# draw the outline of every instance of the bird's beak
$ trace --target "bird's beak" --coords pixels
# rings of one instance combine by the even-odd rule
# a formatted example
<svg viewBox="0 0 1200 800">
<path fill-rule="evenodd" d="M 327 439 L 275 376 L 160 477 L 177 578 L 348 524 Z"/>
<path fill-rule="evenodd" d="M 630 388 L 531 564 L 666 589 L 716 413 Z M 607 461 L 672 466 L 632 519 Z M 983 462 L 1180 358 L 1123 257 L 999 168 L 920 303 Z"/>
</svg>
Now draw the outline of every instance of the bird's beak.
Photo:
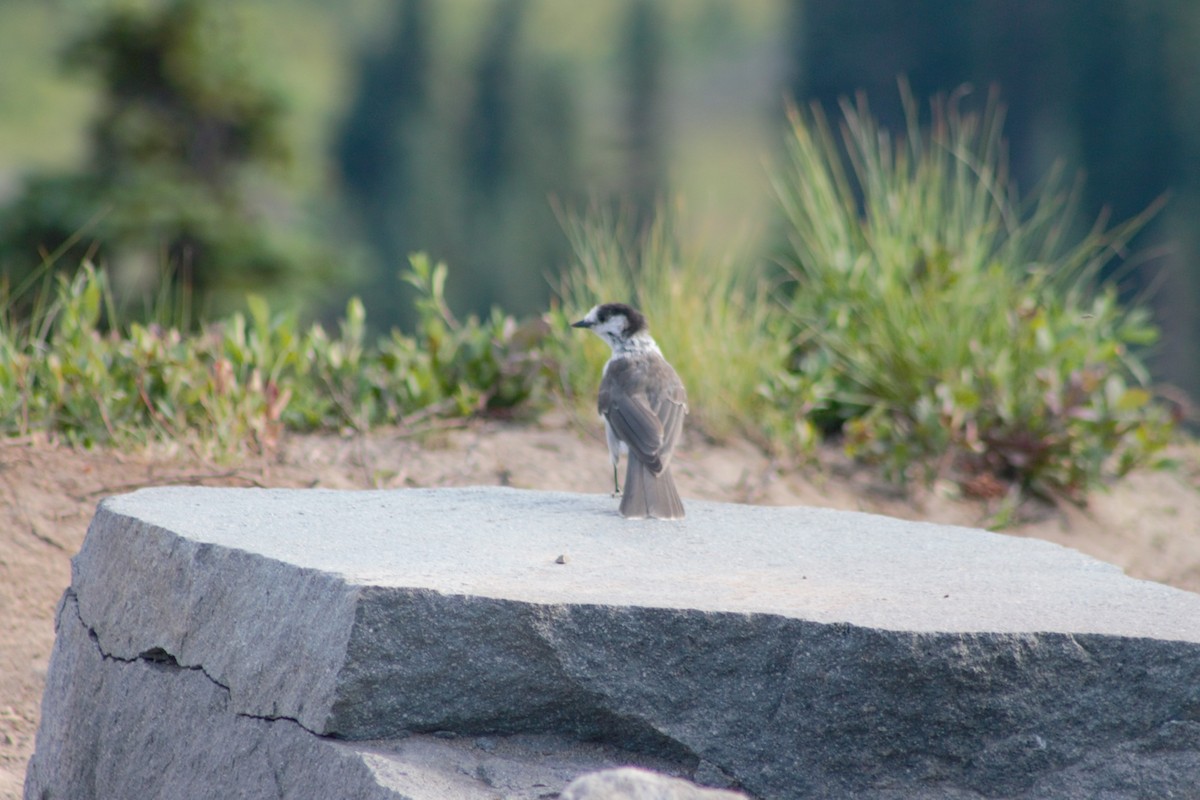
<svg viewBox="0 0 1200 800">
<path fill-rule="evenodd" d="M 578 328 L 590 328 L 593 324 L 585 319 L 572 323 L 571 327 Z"/>
</svg>

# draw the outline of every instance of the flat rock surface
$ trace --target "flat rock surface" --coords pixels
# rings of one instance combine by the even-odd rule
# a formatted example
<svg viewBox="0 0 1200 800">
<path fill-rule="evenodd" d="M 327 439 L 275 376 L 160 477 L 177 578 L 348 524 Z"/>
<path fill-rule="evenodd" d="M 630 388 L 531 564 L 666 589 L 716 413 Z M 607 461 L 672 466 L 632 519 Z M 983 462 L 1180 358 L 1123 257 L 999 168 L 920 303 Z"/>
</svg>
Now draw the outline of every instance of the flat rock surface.
<svg viewBox="0 0 1200 800">
<path fill-rule="evenodd" d="M 342 577 L 346 582 L 363 586 L 406 587 L 538 603 L 584 603 L 771 614 L 884 629 L 933 632 L 1061 632 L 1140 636 L 1200 642 L 1200 595 L 1126 578 L 1117 568 L 1058 545 L 971 529 L 817 508 L 777 508 L 691 501 L 684 522 L 627 521 L 618 517 L 609 497 L 488 488 L 369 491 L 153 488 L 105 500 L 100 515 L 122 516 L 169 530 L 190 541 L 218 545 Z"/>
</svg>

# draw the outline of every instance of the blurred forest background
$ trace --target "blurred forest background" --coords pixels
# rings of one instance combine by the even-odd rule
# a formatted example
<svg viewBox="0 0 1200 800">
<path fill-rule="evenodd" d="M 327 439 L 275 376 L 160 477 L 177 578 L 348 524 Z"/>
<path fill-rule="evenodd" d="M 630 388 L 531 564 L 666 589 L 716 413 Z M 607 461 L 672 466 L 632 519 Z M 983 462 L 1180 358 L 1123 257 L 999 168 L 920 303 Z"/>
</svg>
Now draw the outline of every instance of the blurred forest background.
<svg viewBox="0 0 1200 800">
<path fill-rule="evenodd" d="M 167 274 L 191 289 L 200 316 L 225 313 L 253 290 L 319 318 L 339 314 L 350 295 L 361 295 L 374 327 L 411 324 L 411 300 L 397 275 L 415 250 L 450 264 L 448 296 L 455 310 L 480 312 L 497 303 L 515 315 L 536 312 L 547 305 L 556 276 L 572 256 L 559 214 L 619 206 L 636 228 L 664 204 L 677 209 L 687 235 L 752 266 L 770 262 L 776 227 L 769 180 L 783 140 L 785 97 L 835 110 L 838 99 L 864 91 L 875 114 L 897 131 L 904 129 L 897 79 L 906 76 L 917 98 L 955 94 L 960 105 L 982 108 L 993 85 L 1008 108 L 1006 129 L 1014 178 L 1030 190 L 1055 167 L 1082 174 L 1080 224 L 1133 217 L 1165 194 L 1169 199 L 1113 274 L 1128 299 L 1148 298 L 1165 335 L 1153 360 L 1158 377 L 1196 395 L 1200 386 L 1200 51 L 1200 3 L 1190 0 L 543 0 L 5 0 L 0 6 L 0 275 L 10 313 L 52 269 L 72 270 L 87 256 L 108 269 L 122 299 L 151 304 Z"/>
</svg>

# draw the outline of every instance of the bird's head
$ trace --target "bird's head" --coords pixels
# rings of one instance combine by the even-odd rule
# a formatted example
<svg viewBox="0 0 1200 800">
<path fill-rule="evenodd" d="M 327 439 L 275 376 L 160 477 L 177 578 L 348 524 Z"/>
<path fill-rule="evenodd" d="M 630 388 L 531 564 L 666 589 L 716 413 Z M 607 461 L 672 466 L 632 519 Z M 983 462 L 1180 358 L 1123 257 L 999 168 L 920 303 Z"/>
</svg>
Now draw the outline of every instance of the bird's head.
<svg viewBox="0 0 1200 800">
<path fill-rule="evenodd" d="M 646 318 L 638 311 L 625 303 L 606 303 L 595 306 L 580 320 L 572 324 L 572 327 L 588 329 L 604 340 L 615 350 L 623 348 L 634 336 L 647 330 Z"/>
</svg>

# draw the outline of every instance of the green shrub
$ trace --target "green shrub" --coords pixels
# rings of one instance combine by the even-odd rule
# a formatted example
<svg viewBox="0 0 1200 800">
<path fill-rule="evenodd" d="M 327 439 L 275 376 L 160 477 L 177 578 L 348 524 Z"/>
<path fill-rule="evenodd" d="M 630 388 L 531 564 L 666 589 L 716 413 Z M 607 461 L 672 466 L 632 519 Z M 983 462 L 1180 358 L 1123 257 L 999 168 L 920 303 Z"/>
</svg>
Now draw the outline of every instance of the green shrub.
<svg viewBox="0 0 1200 800">
<path fill-rule="evenodd" d="M 977 494 L 998 493 L 1010 484 L 1077 497 L 1109 473 L 1120 474 L 1150 458 L 1166 442 L 1171 425 L 1146 388 L 1147 374 L 1135 351 L 1153 343 L 1159 334 L 1143 308 L 1123 308 L 1112 285 L 1097 285 L 1096 278 L 1154 211 L 1107 230 L 1100 226 L 1074 239 L 1075 196 L 1059 174 L 1051 174 L 1030 204 L 1021 204 L 1008 177 L 1000 132 L 1002 114 L 993 101 L 981 115 L 960 113 L 954 104 L 934 102 L 932 124 L 923 128 L 913 98 L 906 93 L 907 136 L 894 138 L 874 122 L 864 102 L 843 104 L 839 137 L 819 108 L 790 112 L 789 163 L 773 178 L 789 238 L 783 261 L 795 279 L 788 302 L 799 344 L 793 356 L 794 390 L 823 400 L 811 411 L 823 429 L 843 432 L 849 453 L 882 466 L 896 480 L 952 473 Z"/>
<path fill-rule="evenodd" d="M 362 302 L 352 299 L 335 337 L 318 324 L 302 329 L 295 313 L 273 313 L 261 296 L 247 296 L 247 314 L 237 312 L 192 334 L 166 323 L 120 325 L 105 274 L 86 262 L 75 276 L 56 275 L 52 293 L 33 302 L 34 314 L 18 322 L 10 305 L 0 321 L 0 431 L 13 436 L 44 430 L 81 445 L 173 440 L 219 455 L 271 446 L 284 429 L 363 429 L 382 424 L 408 425 L 430 418 L 505 413 L 546 400 L 558 371 L 545 348 L 547 323 L 537 319 L 522 325 L 496 311 L 485 321 L 457 322 L 444 304 L 445 264 L 432 265 L 421 255 L 414 256 L 408 279 L 418 287 L 420 330 L 415 337 L 395 331 L 368 347 Z"/>
</svg>

